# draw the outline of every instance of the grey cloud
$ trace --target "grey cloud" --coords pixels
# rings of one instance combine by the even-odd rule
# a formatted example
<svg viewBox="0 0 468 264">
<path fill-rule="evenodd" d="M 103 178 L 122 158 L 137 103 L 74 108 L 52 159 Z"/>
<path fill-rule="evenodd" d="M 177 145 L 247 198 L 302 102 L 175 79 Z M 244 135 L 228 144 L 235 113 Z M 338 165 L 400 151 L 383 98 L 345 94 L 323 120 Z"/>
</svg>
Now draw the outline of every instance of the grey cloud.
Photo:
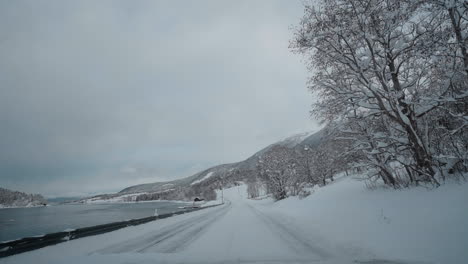
<svg viewBox="0 0 468 264">
<path fill-rule="evenodd" d="M 27 191 L 40 190 L 45 193 L 71 193 L 70 184 L 79 182 L 83 191 L 99 192 L 96 181 L 111 181 L 113 190 L 130 184 L 183 177 L 207 166 L 244 159 L 260 148 L 293 133 L 314 129 L 316 125 L 309 119 L 308 113 L 312 98 L 305 89 L 306 71 L 300 59 L 288 51 L 289 26 L 298 22 L 302 12 L 301 2 L 292 1 L 35 1 L 2 1 L 0 5 L 0 185 Z M 120 171 L 126 167 L 140 168 L 130 174 Z"/>
</svg>

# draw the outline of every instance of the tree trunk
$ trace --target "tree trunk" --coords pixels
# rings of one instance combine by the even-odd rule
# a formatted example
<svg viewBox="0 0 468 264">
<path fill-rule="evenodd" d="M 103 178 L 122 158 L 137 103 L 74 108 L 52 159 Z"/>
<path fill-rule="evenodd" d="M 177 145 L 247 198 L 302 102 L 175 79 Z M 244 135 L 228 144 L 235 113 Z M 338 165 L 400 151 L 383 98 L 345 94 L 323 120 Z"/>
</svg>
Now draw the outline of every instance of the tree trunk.
<svg viewBox="0 0 468 264">
<path fill-rule="evenodd" d="M 464 62 L 464 67 L 467 74 L 468 74 L 468 53 L 465 45 L 463 42 L 462 34 L 462 30 L 460 26 L 460 23 L 457 23 L 455 16 L 455 7 L 454 9 L 453 7 L 448 9 L 449 14 L 451 21 L 452 27 L 456 37 L 456 39 L 460 47 Z"/>
<path fill-rule="evenodd" d="M 408 167 L 409 166 L 404 165 L 404 167 L 407 173 L 411 183 L 414 183 L 415 181 L 411 171 Z"/>
<path fill-rule="evenodd" d="M 383 168 L 381 168 L 382 176 L 383 176 L 382 178 L 387 185 L 391 185 L 396 188 L 398 185 L 395 178 L 393 176 L 387 169 Z"/>
<path fill-rule="evenodd" d="M 388 181 L 386 176 L 385 175 L 382 171 L 382 170 L 377 174 L 379 174 L 385 185 L 390 185 L 389 181 Z"/>
<path fill-rule="evenodd" d="M 416 135 L 415 126 L 411 127 L 410 125 L 405 125 L 405 129 L 408 134 L 408 137 L 413 154 L 414 159 L 418 168 L 418 172 L 420 176 L 424 176 L 426 177 L 425 181 L 433 182 L 436 186 L 441 186 L 435 178 L 435 172 L 432 166 L 432 157 L 423 146 L 422 146 L 418 135 Z M 411 120 L 411 123 L 415 123 L 415 121 Z"/>
<path fill-rule="evenodd" d="M 420 172 L 419 173 L 427 177 L 429 181 L 438 186 L 440 185 L 435 178 L 435 172 L 432 166 L 432 156 L 428 152 L 422 142 L 422 140 L 417 133 L 418 129 L 416 120 L 414 120 L 412 112 L 405 100 L 404 92 L 400 94 L 395 103 L 397 103 L 396 109 L 396 118 L 398 122 L 406 131 L 409 143 L 413 153 L 413 157 Z M 390 53 L 386 53 L 389 60 L 388 66 L 390 70 L 394 90 L 398 92 L 402 92 L 401 86 L 393 57 Z M 401 114 L 397 107 L 402 107 Z M 405 121 L 401 115 L 405 116 L 407 120 Z"/>
</svg>

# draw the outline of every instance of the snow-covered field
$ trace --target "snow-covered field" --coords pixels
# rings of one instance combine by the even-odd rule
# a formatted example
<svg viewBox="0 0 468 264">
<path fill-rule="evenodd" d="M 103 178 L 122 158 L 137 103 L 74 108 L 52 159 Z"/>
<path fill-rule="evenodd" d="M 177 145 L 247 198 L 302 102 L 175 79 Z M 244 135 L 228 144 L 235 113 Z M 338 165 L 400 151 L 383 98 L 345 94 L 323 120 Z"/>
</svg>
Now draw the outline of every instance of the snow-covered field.
<svg viewBox="0 0 468 264">
<path fill-rule="evenodd" d="M 435 190 L 417 189 L 397 191 L 381 189 L 375 190 L 364 189 L 364 183 L 348 178 L 344 178 L 326 187 L 318 189 L 310 196 L 302 200 L 291 198 L 275 203 L 270 200 L 248 200 L 245 186 L 239 186 L 224 191 L 225 205 L 123 229 L 102 235 L 80 239 L 2 259 L 2 263 L 207 263 L 401 263 L 464 263 L 468 256 L 468 207 L 468 185 L 447 184 Z"/>
</svg>

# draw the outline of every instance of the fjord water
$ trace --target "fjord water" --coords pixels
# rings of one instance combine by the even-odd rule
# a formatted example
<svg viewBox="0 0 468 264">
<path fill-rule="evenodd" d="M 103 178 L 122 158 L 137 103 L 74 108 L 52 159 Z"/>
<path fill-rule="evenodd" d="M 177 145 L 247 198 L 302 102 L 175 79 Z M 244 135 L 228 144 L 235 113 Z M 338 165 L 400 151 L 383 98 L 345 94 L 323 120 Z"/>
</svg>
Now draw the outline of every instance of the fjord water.
<svg viewBox="0 0 468 264">
<path fill-rule="evenodd" d="M 155 209 L 158 209 L 158 214 L 163 214 L 182 210 L 177 208 L 184 205 L 180 203 L 170 202 L 144 202 L 140 203 L 125 203 L 93 204 L 66 204 L 29 208 L 14 208 L 0 209 L 0 242 L 5 241 L 63 231 L 67 229 L 73 229 L 121 221 L 146 217 L 154 215 Z"/>
</svg>

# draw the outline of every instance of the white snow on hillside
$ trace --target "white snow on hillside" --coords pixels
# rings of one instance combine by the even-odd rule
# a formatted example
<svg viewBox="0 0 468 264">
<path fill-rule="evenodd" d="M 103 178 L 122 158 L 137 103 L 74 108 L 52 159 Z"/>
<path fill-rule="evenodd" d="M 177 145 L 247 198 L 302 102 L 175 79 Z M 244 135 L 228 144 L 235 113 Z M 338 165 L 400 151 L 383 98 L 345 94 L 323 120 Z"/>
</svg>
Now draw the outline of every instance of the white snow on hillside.
<svg viewBox="0 0 468 264">
<path fill-rule="evenodd" d="M 310 131 L 308 132 L 300 133 L 286 138 L 276 143 L 274 144 L 276 144 L 284 146 L 293 147 L 297 145 L 303 141 L 308 137 L 317 132 L 315 131 Z"/>
<path fill-rule="evenodd" d="M 300 143 L 305 139 L 315 133 L 317 131 L 310 131 L 308 132 L 300 133 L 286 138 L 279 142 L 279 143 L 296 145 Z"/>
<path fill-rule="evenodd" d="M 79 239 L 2 259 L 2 263 L 65 263 L 69 264 L 80 263 L 240 263 L 375 263 L 401 264 L 430 263 L 464 263 L 468 256 L 468 234 L 466 226 L 468 219 L 468 185 L 447 184 L 435 190 L 416 188 L 404 190 L 377 189 L 373 190 L 365 189 L 363 183 L 347 176 L 326 187 L 315 189 L 313 194 L 304 199 L 290 198 L 276 203 L 269 199 L 261 200 L 248 200 L 245 185 L 224 190 L 225 205 L 164 219 L 138 226 L 130 227 L 101 235 Z"/>
<path fill-rule="evenodd" d="M 212 176 L 213 174 L 213 172 L 211 172 L 207 173 L 202 179 L 199 179 L 191 183 L 191 185 L 194 185 L 202 182 L 206 180 Z"/>
<path fill-rule="evenodd" d="M 139 192 L 141 193 L 126 194 L 114 197 L 108 199 L 104 199 L 100 197 L 90 198 L 81 201 L 84 203 L 89 204 L 95 204 L 114 203 L 119 203 L 135 201 L 137 196 L 142 194 L 146 194 L 146 192 Z"/>
</svg>

